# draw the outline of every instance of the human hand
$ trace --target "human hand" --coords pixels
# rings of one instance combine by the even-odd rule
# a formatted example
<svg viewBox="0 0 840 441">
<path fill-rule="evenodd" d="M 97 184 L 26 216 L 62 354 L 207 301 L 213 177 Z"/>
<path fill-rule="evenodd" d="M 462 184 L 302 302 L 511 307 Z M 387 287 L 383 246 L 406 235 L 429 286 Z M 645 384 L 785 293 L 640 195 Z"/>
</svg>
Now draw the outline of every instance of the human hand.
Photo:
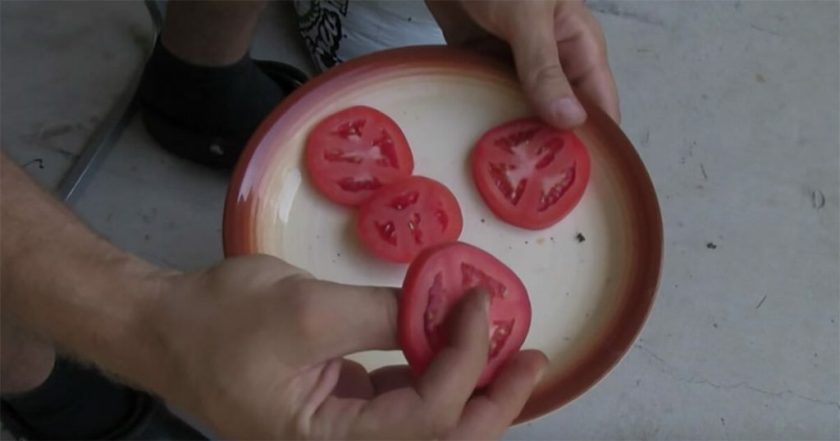
<svg viewBox="0 0 840 441">
<path fill-rule="evenodd" d="M 511 51 L 524 91 L 537 113 L 547 122 L 559 128 L 571 128 L 584 123 L 586 113 L 578 98 L 582 98 L 599 106 L 618 123 L 620 116 L 616 86 L 607 60 L 605 39 L 600 25 L 581 0 L 560 0 L 496 1 L 488 0 L 440 1 L 428 0 L 427 5 L 437 20 L 450 44 L 471 48 L 487 54 L 510 58 Z"/>
<path fill-rule="evenodd" d="M 547 362 L 539 351 L 523 351 L 511 358 L 497 377 L 481 394 L 472 395 L 488 354 L 487 295 L 473 292 L 450 314 L 451 340 L 421 377 L 415 379 L 407 366 L 391 366 L 368 372 L 360 365 L 341 356 L 367 349 L 396 349 L 397 292 L 393 289 L 349 286 L 315 280 L 302 271 L 270 256 L 252 256 L 230 259 L 207 271 L 170 277 L 164 284 L 158 308 L 153 311 L 156 334 L 166 352 L 161 358 L 159 379 L 150 387 L 166 399 L 210 423 L 222 438 L 346 439 L 499 438 L 523 407 Z"/>
</svg>

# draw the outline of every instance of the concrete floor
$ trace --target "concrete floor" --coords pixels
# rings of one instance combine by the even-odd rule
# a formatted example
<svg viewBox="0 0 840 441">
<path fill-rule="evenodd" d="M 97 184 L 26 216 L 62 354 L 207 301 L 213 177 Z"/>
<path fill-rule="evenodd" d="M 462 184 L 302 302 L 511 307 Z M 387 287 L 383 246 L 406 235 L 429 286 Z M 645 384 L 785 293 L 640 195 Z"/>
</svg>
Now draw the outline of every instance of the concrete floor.
<svg viewBox="0 0 840 441">
<path fill-rule="evenodd" d="M 509 439 L 839 439 L 840 433 L 840 231 L 838 198 L 840 190 L 840 52 L 837 2 L 753 2 L 589 1 L 605 29 L 622 100 L 623 128 L 639 149 L 657 188 L 665 222 L 666 255 L 659 295 L 653 313 L 633 350 L 606 379 L 576 401 L 544 418 L 509 431 Z M 2 147 L 47 186 L 54 186 L 141 62 L 154 32 L 142 2 L 63 3 L 2 1 Z M 226 176 L 171 157 L 156 147 L 137 120 L 132 122 L 73 208 L 95 229 L 121 246 L 161 264 L 188 269 L 204 266 L 221 259 L 220 226 Z M 253 50 L 257 56 L 281 58 L 311 70 L 284 5 L 274 5 L 265 18 Z"/>
</svg>

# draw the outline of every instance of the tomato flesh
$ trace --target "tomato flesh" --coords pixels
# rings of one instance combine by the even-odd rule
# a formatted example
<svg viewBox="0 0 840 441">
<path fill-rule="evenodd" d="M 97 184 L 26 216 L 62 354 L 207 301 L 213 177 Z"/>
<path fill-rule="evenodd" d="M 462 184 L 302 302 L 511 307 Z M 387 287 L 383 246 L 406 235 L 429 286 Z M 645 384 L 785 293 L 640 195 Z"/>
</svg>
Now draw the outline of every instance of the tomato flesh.
<svg viewBox="0 0 840 441">
<path fill-rule="evenodd" d="M 356 220 L 357 232 L 364 246 L 377 257 L 394 262 L 409 262 L 425 248 L 441 243 L 457 240 L 462 230 L 463 222 L 461 211 L 455 196 L 442 184 L 431 179 L 419 176 L 412 176 L 391 184 L 379 190 L 358 209 Z"/>
<path fill-rule="evenodd" d="M 486 289 L 490 295 L 489 331 L 490 345 L 487 362 L 476 387 L 482 387 L 491 381 L 497 371 L 511 355 L 518 351 L 524 342 L 530 326 L 531 308 L 526 289 L 520 279 L 503 263 L 485 251 L 464 243 L 453 242 L 426 249 L 410 265 L 405 278 L 399 307 L 398 326 L 400 344 L 411 367 L 416 374 L 422 374 L 434 356 L 447 342 L 448 336 L 444 324 L 450 310 L 467 293 L 478 286 Z"/>
<path fill-rule="evenodd" d="M 313 184 L 325 196 L 336 203 L 353 206 L 359 205 L 366 200 L 377 190 L 388 184 L 411 174 L 413 167 L 413 157 L 406 138 L 396 123 L 384 113 L 366 106 L 355 106 L 340 111 L 325 118 L 310 131 L 306 145 L 306 165 Z"/>
<path fill-rule="evenodd" d="M 534 118 L 512 121 L 493 128 L 484 134 L 477 143 L 472 153 L 471 164 L 474 181 L 484 201 L 497 216 L 510 224 L 529 229 L 540 229 L 548 227 L 561 220 L 575 207 L 582 197 L 590 176 L 590 159 L 585 147 L 573 132 L 557 130 Z"/>
</svg>

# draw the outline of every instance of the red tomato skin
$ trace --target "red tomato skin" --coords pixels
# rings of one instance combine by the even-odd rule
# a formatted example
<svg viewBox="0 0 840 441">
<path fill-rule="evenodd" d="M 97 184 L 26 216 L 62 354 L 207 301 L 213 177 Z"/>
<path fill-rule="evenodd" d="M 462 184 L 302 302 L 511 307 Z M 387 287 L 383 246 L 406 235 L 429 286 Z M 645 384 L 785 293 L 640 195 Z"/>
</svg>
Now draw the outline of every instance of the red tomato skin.
<svg viewBox="0 0 840 441">
<path fill-rule="evenodd" d="M 591 161 L 586 147 L 572 131 L 562 131 L 548 126 L 540 120 L 535 118 L 524 118 L 504 123 L 489 130 L 479 139 L 470 155 L 471 171 L 474 182 L 482 199 L 491 211 L 500 219 L 512 225 L 526 229 L 539 230 L 547 228 L 559 222 L 575 208 L 582 198 L 590 178 L 591 168 Z M 491 141 L 513 125 L 537 124 L 543 126 L 542 130 L 559 132 L 564 140 L 567 148 L 573 151 L 576 156 L 575 179 L 560 201 L 544 215 L 535 215 L 529 212 L 529 207 L 520 206 L 512 207 L 504 201 L 499 202 L 499 194 L 483 171 L 485 164 L 485 151 Z"/>
<path fill-rule="evenodd" d="M 343 190 L 333 178 L 338 175 L 331 165 L 326 163 L 322 156 L 324 148 L 319 142 L 327 138 L 329 130 L 344 121 L 356 118 L 366 118 L 382 125 L 384 130 L 389 134 L 394 143 L 398 165 L 397 168 L 385 168 L 376 170 L 381 174 L 377 177 L 381 182 L 383 186 L 411 175 L 414 167 L 414 162 L 412 153 L 406 137 L 395 121 L 385 114 L 378 110 L 367 106 L 353 106 L 328 115 L 314 126 L 307 137 L 304 154 L 305 165 L 311 182 L 322 195 L 333 202 L 351 207 L 359 205 L 368 199 L 375 193 L 376 189 L 358 191 L 354 193 Z"/>
<path fill-rule="evenodd" d="M 407 263 L 413 260 L 423 249 L 442 243 L 454 241 L 459 238 L 463 228 L 463 216 L 457 200 L 453 193 L 442 183 L 422 176 L 411 176 L 385 186 L 359 207 L 356 216 L 356 230 L 363 246 L 373 255 L 383 260 L 396 263 Z M 373 223 L 378 219 L 377 212 L 391 199 L 413 189 L 424 190 L 423 196 L 428 196 L 434 192 L 435 199 L 431 201 L 426 197 L 419 203 L 432 204 L 445 212 L 449 227 L 438 236 L 434 237 L 422 246 L 405 248 L 391 246 L 376 236 Z M 432 216 L 424 214 L 427 219 Z"/>
<path fill-rule="evenodd" d="M 508 358 L 519 350 L 526 339 L 531 321 L 531 307 L 526 288 L 522 282 L 510 268 L 490 254 L 474 246 L 460 242 L 453 242 L 425 249 L 409 266 L 403 283 L 398 312 L 398 339 L 403 352 L 415 376 L 419 376 L 423 374 L 436 353 L 424 332 L 426 309 L 417 310 L 417 302 L 425 302 L 429 297 L 422 295 L 422 290 L 427 289 L 423 276 L 430 261 L 440 257 L 439 253 L 460 252 L 473 256 L 462 260 L 485 259 L 493 266 L 492 270 L 495 277 L 507 281 L 507 290 L 515 296 L 514 303 L 496 306 L 499 310 L 494 309 L 494 304 L 491 300 L 490 319 L 494 318 L 494 313 L 517 309 L 519 313 L 516 317 L 519 332 L 510 334 L 510 338 L 494 358 L 485 367 L 475 387 L 479 389 L 489 384 Z M 452 304 L 466 294 L 465 290 L 453 300 Z"/>
</svg>

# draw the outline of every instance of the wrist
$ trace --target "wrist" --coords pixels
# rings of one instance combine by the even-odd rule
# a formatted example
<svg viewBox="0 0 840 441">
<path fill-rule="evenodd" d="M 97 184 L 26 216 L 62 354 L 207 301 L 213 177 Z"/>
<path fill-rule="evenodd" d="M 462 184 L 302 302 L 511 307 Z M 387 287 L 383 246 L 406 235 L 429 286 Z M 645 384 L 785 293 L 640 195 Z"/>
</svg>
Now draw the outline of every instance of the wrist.
<svg viewBox="0 0 840 441">
<path fill-rule="evenodd" d="M 159 270 L 146 275 L 140 283 L 145 287 L 143 297 L 135 309 L 136 314 L 131 319 L 132 331 L 127 340 L 137 343 L 137 347 L 128 349 L 123 355 L 123 359 L 128 361 L 124 371 L 132 383 L 183 408 L 197 409 L 196 404 L 188 401 L 190 388 L 202 388 L 203 384 L 192 384 L 192 376 L 196 371 L 193 356 L 197 350 L 195 346 L 203 336 L 194 333 L 194 317 L 201 314 L 192 302 L 193 293 L 203 293 L 205 289 L 196 287 L 202 280 L 202 273 L 187 273 Z"/>
<path fill-rule="evenodd" d="M 168 377 L 169 355 L 165 334 L 161 332 L 161 306 L 167 295 L 173 291 L 173 281 L 179 273 L 154 266 L 132 256 L 125 256 L 109 263 L 110 268 L 105 271 L 106 277 L 102 284 L 103 297 L 107 296 L 107 311 L 103 311 L 101 332 L 94 335 L 95 344 L 87 355 L 94 363 L 123 381 L 159 395 Z"/>
</svg>

